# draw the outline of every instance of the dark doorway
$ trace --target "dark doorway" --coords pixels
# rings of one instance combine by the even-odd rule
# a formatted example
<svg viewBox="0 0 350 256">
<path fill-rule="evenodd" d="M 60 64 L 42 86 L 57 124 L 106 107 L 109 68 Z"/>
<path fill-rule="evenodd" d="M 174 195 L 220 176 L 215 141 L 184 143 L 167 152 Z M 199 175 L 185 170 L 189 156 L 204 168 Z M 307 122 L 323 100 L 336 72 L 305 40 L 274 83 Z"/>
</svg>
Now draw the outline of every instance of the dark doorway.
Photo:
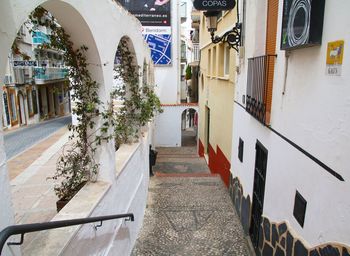
<svg viewBox="0 0 350 256">
<path fill-rule="evenodd" d="M 38 96 L 39 104 L 40 118 L 44 118 L 45 115 L 43 107 L 42 96 L 41 88 L 39 86 L 38 88 Z"/>
<path fill-rule="evenodd" d="M 209 154 L 210 134 L 210 111 L 209 107 L 206 106 L 206 123 L 205 130 L 206 128 L 205 136 L 206 134 L 205 140 L 206 138 L 206 153 Z"/>
<path fill-rule="evenodd" d="M 46 93 L 47 106 L 48 110 L 48 117 L 52 117 L 53 113 L 54 113 L 52 109 L 52 107 L 50 103 L 51 103 L 51 98 L 50 89 L 47 87 L 45 87 Z"/>
<path fill-rule="evenodd" d="M 25 99 L 23 93 L 20 91 L 18 91 L 18 100 L 19 116 L 20 125 L 25 125 L 26 123 L 26 118 L 25 103 Z"/>
<path fill-rule="evenodd" d="M 192 147 L 197 145 L 197 134 L 198 126 L 197 124 L 198 120 L 198 115 L 195 109 L 187 109 L 182 112 L 181 132 L 181 146 L 183 147 L 190 146 Z"/>
<path fill-rule="evenodd" d="M 265 189 L 266 173 L 268 150 L 257 140 L 256 147 L 255 167 L 254 180 L 253 194 L 252 211 L 251 222 L 249 231 L 252 243 L 256 251 L 258 250 L 259 236 L 259 231 L 261 223 L 261 219 L 263 211 L 264 197 Z"/>
<path fill-rule="evenodd" d="M 6 126 L 9 126 L 10 124 L 10 118 L 9 109 L 7 97 L 7 95 L 4 91 L 3 96 L 4 106 L 5 110 L 6 120 Z"/>
</svg>

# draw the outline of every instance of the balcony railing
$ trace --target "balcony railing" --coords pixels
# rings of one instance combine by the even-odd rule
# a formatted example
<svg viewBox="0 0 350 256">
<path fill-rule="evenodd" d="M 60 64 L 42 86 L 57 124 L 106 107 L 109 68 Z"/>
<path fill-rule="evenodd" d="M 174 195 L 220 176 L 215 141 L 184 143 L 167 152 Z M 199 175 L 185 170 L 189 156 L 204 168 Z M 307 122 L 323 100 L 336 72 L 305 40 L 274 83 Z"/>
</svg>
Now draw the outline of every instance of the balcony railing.
<svg viewBox="0 0 350 256">
<path fill-rule="evenodd" d="M 248 112 L 258 120 L 264 124 L 266 124 L 266 114 L 267 104 L 272 104 L 268 102 L 268 86 L 273 78 L 273 73 L 271 76 L 270 69 L 272 70 L 276 55 L 265 55 L 248 59 L 248 69 L 247 88 L 246 111 Z"/>
<path fill-rule="evenodd" d="M 34 45 L 38 45 L 46 43 L 49 43 L 50 41 L 49 37 L 44 32 L 40 31 L 34 31 L 32 34 L 32 42 Z"/>
<path fill-rule="evenodd" d="M 44 80 L 42 81 L 53 80 L 64 79 L 67 77 L 68 73 L 68 69 L 66 68 L 59 68 L 51 67 L 47 68 L 41 67 L 35 67 L 34 70 L 34 74 L 36 82 L 38 81 L 36 80 Z"/>
</svg>

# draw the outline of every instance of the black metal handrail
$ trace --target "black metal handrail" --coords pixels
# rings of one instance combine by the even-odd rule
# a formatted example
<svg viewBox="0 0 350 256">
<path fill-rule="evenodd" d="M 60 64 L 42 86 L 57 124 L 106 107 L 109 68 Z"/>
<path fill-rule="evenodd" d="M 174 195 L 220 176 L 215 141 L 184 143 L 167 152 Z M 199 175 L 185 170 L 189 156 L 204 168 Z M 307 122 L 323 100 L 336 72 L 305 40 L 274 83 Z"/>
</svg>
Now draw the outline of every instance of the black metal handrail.
<svg viewBox="0 0 350 256">
<path fill-rule="evenodd" d="M 264 55 L 248 59 L 247 96 L 246 105 L 246 111 L 248 112 L 258 120 L 264 124 L 265 124 L 265 120 L 267 97 L 267 87 L 268 83 L 269 75 L 270 70 L 269 69 L 276 56 L 277 55 Z"/>
<path fill-rule="evenodd" d="M 131 212 L 126 214 L 110 215 L 104 216 L 92 217 L 75 219 L 55 221 L 49 222 L 37 223 L 17 225 L 8 226 L 0 232 L 0 255 L 1 255 L 3 247 L 6 243 L 7 239 L 13 235 L 21 235 L 21 239 L 20 242 L 8 242 L 7 245 L 20 245 L 23 243 L 24 235 L 28 233 L 46 230 L 59 228 L 90 223 L 96 222 L 100 222 L 100 224 L 94 227 L 96 228 L 102 226 L 102 222 L 108 220 L 124 218 L 128 221 L 134 221 L 134 216 Z"/>
</svg>

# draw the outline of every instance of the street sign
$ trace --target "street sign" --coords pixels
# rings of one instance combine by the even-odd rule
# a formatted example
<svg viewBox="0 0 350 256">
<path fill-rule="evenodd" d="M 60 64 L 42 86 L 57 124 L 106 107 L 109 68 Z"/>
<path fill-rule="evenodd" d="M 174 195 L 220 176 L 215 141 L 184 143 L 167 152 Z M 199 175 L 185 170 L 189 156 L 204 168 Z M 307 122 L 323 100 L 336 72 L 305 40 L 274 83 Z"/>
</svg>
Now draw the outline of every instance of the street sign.
<svg viewBox="0 0 350 256">
<path fill-rule="evenodd" d="M 37 66 L 37 61 L 30 61 L 27 60 L 23 61 L 13 61 L 13 63 L 14 67 L 21 66 Z"/>
<path fill-rule="evenodd" d="M 230 10 L 234 8 L 236 4 L 236 1 L 234 0 L 194 0 L 193 4 L 196 10 L 207 10 L 205 11 L 211 10 L 215 10 L 219 11 Z"/>
</svg>

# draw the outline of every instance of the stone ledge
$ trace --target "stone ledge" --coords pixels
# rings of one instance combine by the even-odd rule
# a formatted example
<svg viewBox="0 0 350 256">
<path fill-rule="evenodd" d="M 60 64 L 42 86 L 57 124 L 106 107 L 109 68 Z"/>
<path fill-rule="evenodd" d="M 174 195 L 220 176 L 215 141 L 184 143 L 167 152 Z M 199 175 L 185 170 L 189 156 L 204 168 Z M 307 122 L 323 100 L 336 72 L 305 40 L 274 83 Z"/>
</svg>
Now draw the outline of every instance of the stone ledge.
<svg viewBox="0 0 350 256">
<path fill-rule="evenodd" d="M 118 176 L 129 162 L 139 148 L 143 142 L 143 140 L 148 138 L 148 132 L 150 129 L 150 124 L 149 122 L 146 126 L 142 127 L 141 128 L 141 134 L 138 142 L 134 143 L 126 144 L 122 144 L 118 149 L 115 154 L 115 156 L 116 176 Z"/>
<path fill-rule="evenodd" d="M 135 143 L 129 144 L 122 144 L 116 152 L 115 154 L 115 158 L 116 174 L 117 175 L 122 172 L 122 171 L 131 159 L 132 157 L 140 146 L 142 144 L 139 142 Z"/>
<path fill-rule="evenodd" d="M 87 183 L 64 208 L 51 220 L 54 221 L 89 217 L 98 204 L 103 198 L 110 188 L 112 184 L 104 182 Z M 50 230 L 41 232 L 28 246 L 25 251 L 25 255 L 60 255 L 79 230 L 81 225 L 80 225 Z"/>
</svg>

